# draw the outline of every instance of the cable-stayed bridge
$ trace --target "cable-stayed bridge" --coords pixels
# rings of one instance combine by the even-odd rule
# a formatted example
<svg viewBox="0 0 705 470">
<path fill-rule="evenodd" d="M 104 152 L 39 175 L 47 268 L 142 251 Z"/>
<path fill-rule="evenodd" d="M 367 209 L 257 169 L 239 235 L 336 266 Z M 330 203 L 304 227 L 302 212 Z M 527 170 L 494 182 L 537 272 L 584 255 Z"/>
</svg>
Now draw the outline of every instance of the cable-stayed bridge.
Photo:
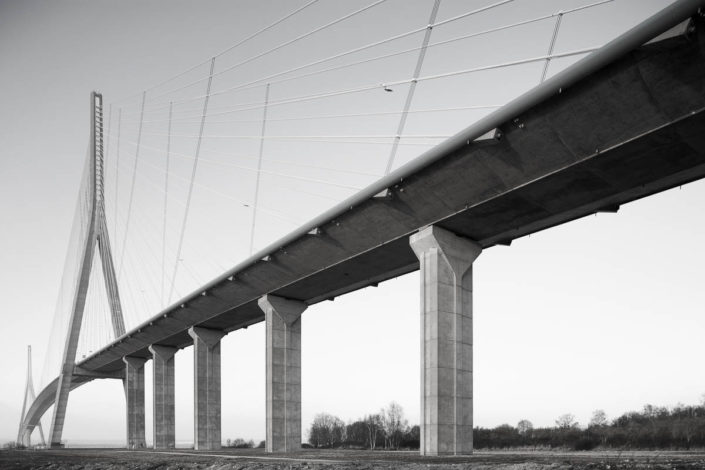
<svg viewBox="0 0 705 470">
<path fill-rule="evenodd" d="M 219 341 L 222 335 L 257 322 L 267 322 L 267 451 L 288 451 L 300 445 L 300 315 L 307 306 L 421 268 L 424 327 L 422 333 L 422 454 L 463 454 L 472 450 L 472 262 L 483 249 L 599 211 L 615 211 L 621 204 L 703 177 L 703 143 L 700 134 L 703 83 L 699 2 L 681 1 L 605 46 L 556 51 L 563 18 L 580 11 L 605 7 L 605 1 L 488 29 L 486 34 L 552 19 L 546 52 L 537 56 L 431 75 L 421 74 L 434 32 L 454 18 L 437 21 L 439 1 L 431 5 L 429 22 L 412 33 L 422 35 L 421 45 L 411 48 L 416 62 L 412 78 L 274 97 L 273 90 L 309 65 L 300 65 L 216 91 L 213 79 L 315 33 L 316 29 L 218 70 L 219 55 L 190 71 L 137 95 L 135 111 L 109 110 L 110 124 L 104 124 L 102 96 L 92 96 L 91 144 L 57 314 L 55 331 L 61 348 L 54 374 L 29 408 L 20 427 L 20 439 L 26 441 L 44 412 L 55 403 L 49 441 L 59 445 L 69 390 L 98 377 L 124 379 L 128 406 L 128 447 L 144 447 L 144 361 L 152 358 L 155 370 L 155 447 L 173 447 L 173 352 L 194 345 L 196 388 L 194 444 L 200 449 L 220 446 Z M 291 152 L 304 143 L 354 145 L 359 156 L 378 144 L 389 147 L 383 177 L 271 245 L 254 252 L 258 218 L 268 214 L 287 220 L 293 214 L 270 206 L 260 188 L 260 178 L 270 174 L 306 184 L 320 179 L 282 173 L 262 166 L 276 147 Z M 411 108 L 424 84 L 464 75 L 533 64 L 540 84 L 450 138 L 436 133 L 408 134 L 413 117 L 496 106 L 468 104 L 467 109 Z M 187 229 L 219 233 L 212 220 L 198 218 L 198 188 L 220 195 L 221 200 L 205 199 L 200 203 L 248 206 L 252 214 L 244 242 L 254 254 L 202 286 L 186 261 L 208 247 L 188 247 Z M 202 173 L 207 162 L 255 170 L 253 198 L 241 199 L 203 184 Z M 320 113 L 317 102 L 370 91 L 396 96 L 401 106 L 395 111 Z M 391 134 L 334 132 L 334 125 L 306 124 L 317 119 L 358 120 L 373 113 L 393 122 Z M 220 140 L 246 141 L 244 158 L 256 163 L 255 169 L 217 157 L 228 145 L 205 147 Z M 218 109 L 216 97 L 243 90 L 262 92 L 260 97 Z M 392 172 L 403 146 L 414 148 L 422 144 L 432 148 Z M 552 61 L 590 54 L 551 78 L 548 73 Z M 305 102 L 309 107 L 305 116 L 272 115 L 276 109 Z M 194 277 L 196 291 L 184 296 L 177 279 L 185 274 Z M 383 3 L 376 2 L 320 27 L 332 27 Z M 241 134 L 206 133 L 219 124 L 238 124 Z M 144 229 L 159 212 L 163 215 L 158 237 Z M 464 13 L 465 17 L 505 7 L 506 1 Z M 199 85 L 205 91 L 183 99 L 178 93 Z M 115 175 L 106 175 L 106 160 L 115 152 Z M 139 198 L 139 181 L 152 188 L 150 198 Z M 283 22 L 317 3 L 311 1 L 279 20 Z M 153 277 L 143 267 L 148 261 L 161 267 Z M 163 179 L 157 183 L 144 167 L 158 169 Z M 344 189 L 356 189 L 354 183 L 327 181 Z M 106 187 L 115 178 L 112 209 Z M 156 168 L 150 156 L 160 155 L 166 165 Z M 188 74 L 205 67 L 206 74 L 193 80 Z M 358 51 L 330 55 L 331 62 Z M 186 162 L 186 178 L 174 169 Z M 210 178 L 228 178 L 215 170 Z M 237 113 L 237 120 L 217 121 Z M 124 137 L 131 125 L 134 139 Z M 175 223 L 168 218 L 178 206 Z M 125 152 L 134 157 L 125 165 Z"/>
</svg>

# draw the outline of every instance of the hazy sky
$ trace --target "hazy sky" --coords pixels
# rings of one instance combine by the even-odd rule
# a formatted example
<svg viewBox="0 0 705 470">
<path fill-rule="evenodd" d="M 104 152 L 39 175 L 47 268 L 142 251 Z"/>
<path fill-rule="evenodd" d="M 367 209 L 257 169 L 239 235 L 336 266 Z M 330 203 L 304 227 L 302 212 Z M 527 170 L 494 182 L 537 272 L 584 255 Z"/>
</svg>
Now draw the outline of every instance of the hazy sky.
<svg viewBox="0 0 705 470">
<path fill-rule="evenodd" d="M 112 107 L 106 195 L 114 253 L 126 245 L 121 289 L 128 327 L 152 315 L 167 302 L 160 283 L 171 276 L 190 168 L 203 100 L 194 99 L 175 106 L 172 151 L 184 155 L 172 158 L 166 272 L 160 270 L 165 138 L 169 101 L 196 98 L 204 93 L 205 81 L 171 94 L 158 95 L 207 76 L 208 63 L 148 94 L 131 231 L 125 236 L 125 219 L 135 153 L 141 91 L 203 61 L 307 2 L 263 1 L 122 1 L 0 1 L 0 217 L 0 292 L 5 302 L 0 359 L 4 373 L 0 396 L 0 440 L 11 440 L 16 436 L 25 378 L 25 345 L 35 348 L 35 387 L 39 387 L 89 133 L 89 92 L 99 89 Z M 475 263 L 474 386 L 475 425 L 492 426 L 528 419 L 538 426 L 551 425 L 558 415 L 571 412 L 585 425 L 593 409 L 603 408 L 611 418 L 646 404 L 696 403 L 705 389 L 702 359 L 705 354 L 704 236 L 705 183 L 699 182 L 624 206 L 619 213 L 590 217 L 485 251 Z M 419 314 L 418 273 L 310 307 L 303 317 L 303 434 L 314 414 L 327 410 L 347 421 L 375 411 L 394 400 L 402 405 L 411 424 L 419 422 Z M 255 248 L 263 247 L 382 174 L 389 152 L 389 140 L 361 138 L 354 145 L 329 136 L 392 135 L 399 116 L 318 121 L 289 119 L 313 115 L 399 111 L 406 95 L 406 85 L 323 100 L 270 108 L 269 136 L 324 136 L 337 142 L 266 140 Z M 223 113 L 207 122 L 191 215 L 172 301 L 248 256 L 254 178 L 262 109 L 225 113 L 263 100 L 262 85 L 237 93 L 225 93 L 212 100 L 210 113 Z M 389 0 L 350 21 L 213 79 L 213 91 L 222 90 L 428 24 L 432 1 Z M 265 438 L 264 324 L 227 335 L 222 344 L 223 438 Z M 546 20 L 512 32 L 430 48 L 421 76 L 545 54 L 556 20 Z M 543 63 L 419 84 L 411 110 L 500 104 L 537 83 Z M 67 442 L 94 439 L 119 441 L 124 438 L 124 395 L 119 381 L 96 381 L 71 393 L 64 436 Z M 618 0 L 609 4 L 564 17 L 556 52 L 597 46 L 671 2 Z M 417 57 L 416 52 L 271 86 L 270 101 L 409 79 Z M 217 72 L 373 2 L 321 0 L 291 20 L 215 60 Z M 430 43 L 590 3 L 577 0 L 517 0 L 494 10 L 434 30 Z M 410 114 L 406 134 L 440 136 L 453 134 L 489 110 Z M 177 354 L 177 441 L 192 440 L 192 353 L 190 347 Z M 421 33 L 403 40 L 319 66 L 315 70 L 419 46 Z M 493 2 L 476 0 L 442 0 L 437 22 Z M 403 145 L 395 166 L 411 159 L 429 146 Z M 151 440 L 151 367 L 147 365 L 147 439 Z M 115 166 L 117 109 L 122 107 L 120 163 Z M 441 138 L 408 140 L 415 144 L 432 144 Z M 550 73 L 571 61 L 553 63 Z"/>
</svg>

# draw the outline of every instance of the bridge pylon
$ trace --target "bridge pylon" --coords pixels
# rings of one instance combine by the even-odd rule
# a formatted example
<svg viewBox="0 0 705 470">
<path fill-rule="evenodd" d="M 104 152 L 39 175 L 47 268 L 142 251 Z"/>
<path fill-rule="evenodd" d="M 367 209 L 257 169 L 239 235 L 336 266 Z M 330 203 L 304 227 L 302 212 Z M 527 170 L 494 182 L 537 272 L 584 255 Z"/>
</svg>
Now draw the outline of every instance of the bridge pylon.
<svg viewBox="0 0 705 470">
<path fill-rule="evenodd" d="M 50 431 L 50 447 L 62 447 L 61 439 L 66 411 L 75 365 L 75 359 L 86 300 L 94 254 L 97 246 L 102 265 L 102 269 L 111 315 L 112 328 L 116 339 L 125 333 L 125 328 L 116 276 L 112 257 L 105 213 L 104 194 L 103 106 L 102 95 L 97 92 L 91 92 L 90 170 L 86 198 L 89 217 L 84 245 L 80 249 L 79 256 L 81 256 L 77 281 L 72 303 L 67 333 L 59 376 Z"/>
<path fill-rule="evenodd" d="M 24 421 L 28 408 L 34 401 L 36 397 L 33 384 L 32 362 L 31 345 L 28 345 L 28 351 L 27 372 L 25 392 L 20 420 L 20 425 L 16 443 L 30 448 L 31 442 L 31 432 L 25 432 Z M 44 446 L 46 445 L 44 434 L 41 422 L 39 422 L 38 427 L 40 435 L 41 445 Z"/>
</svg>

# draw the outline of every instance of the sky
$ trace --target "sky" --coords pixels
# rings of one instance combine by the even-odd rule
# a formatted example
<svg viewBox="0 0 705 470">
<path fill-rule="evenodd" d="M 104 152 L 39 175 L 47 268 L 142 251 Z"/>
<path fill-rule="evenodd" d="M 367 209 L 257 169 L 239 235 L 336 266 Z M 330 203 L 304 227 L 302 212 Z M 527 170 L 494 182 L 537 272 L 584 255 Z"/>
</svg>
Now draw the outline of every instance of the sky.
<svg viewBox="0 0 705 470">
<path fill-rule="evenodd" d="M 307 78 L 271 83 L 254 249 L 262 248 L 383 174 L 400 115 L 383 114 L 402 109 L 409 84 L 381 86 L 411 78 L 418 51 L 328 72 L 320 70 L 420 46 L 433 2 L 391 0 L 260 59 L 246 60 L 373 2 L 322 0 L 256 38 L 216 58 L 212 91 L 220 92 L 210 100 L 194 193 L 181 252 L 178 245 L 211 57 L 307 3 L 290 1 L 16 1 L 0 0 L 0 238 L 0 293 L 5 301 L 0 359 L 4 373 L 0 396 L 0 441 L 15 439 L 24 390 L 27 345 L 33 345 L 35 391 L 53 372 L 42 368 L 59 357 L 49 344 L 89 134 L 89 97 L 92 90 L 102 91 L 106 106 L 106 206 L 128 329 L 249 256 L 264 93 L 264 77 L 417 28 L 417 34 L 295 73 L 318 72 Z M 474 425 L 491 427 L 528 418 L 536 426 L 549 426 L 561 414 L 572 413 L 585 425 L 594 409 L 604 409 L 611 418 L 649 403 L 656 405 L 695 404 L 705 391 L 702 369 L 705 299 L 703 264 L 705 183 L 697 182 L 622 206 L 619 213 L 587 217 L 483 252 L 474 267 Z M 327 411 L 349 422 L 395 401 L 402 405 L 410 424 L 419 423 L 419 277 L 414 273 L 310 307 L 302 317 L 302 404 L 304 435 L 314 414 Z M 418 83 L 395 168 L 490 112 L 492 108 L 431 112 L 412 111 L 502 104 L 538 83 L 544 64 L 539 62 L 512 68 Z M 222 438 L 263 439 L 265 409 L 264 324 L 226 335 L 222 342 Z M 429 48 L 420 75 L 427 76 L 546 54 L 555 18 L 500 33 Z M 125 435 L 124 396 L 119 381 L 95 381 L 71 393 L 64 435 L 66 442 L 121 442 Z M 561 52 L 598 46 L 652 14 L 669 2 L 617 0 L 608 4 L 564 16 L 554 49 Z M 431 43 L 591 3 L 574 0 L 516 1 L 433 29 Z M 192 440 L 193 365 L 191 347 L 177 353 L 177 442 Z M 94 282 L 86 329 L 101 341 L 109 340 L 106 309 L 99 282 Z M 436 22 L 491 4 L 485 1 L 441 0 Z M 169 101 L 174 103 L 166 217 L 163 208 Z M 295 97 L 371 86 L 376 89 L 290 104 L 275 104 Z M 151 365 L 147 365 L 147 440 L 151 441 Z M 136 152 L 142 90 L 147 90 L 140 151 Z M 316 115 L 370 113 L 378 116 L 308 119 Z M 549 75 L 577 59 L 552 60 Z M 86 335 L 82 354 L 101 346 Z M 154 84 L 201 64 L 179 78 L 154 88 Z M 164 223 L 167 227 L 164 259 L 161 250 Z M 250 89 L 224 91 L 254 81 Z M 134 192 L 131 174 L 138 161 Z"/>
</svg>

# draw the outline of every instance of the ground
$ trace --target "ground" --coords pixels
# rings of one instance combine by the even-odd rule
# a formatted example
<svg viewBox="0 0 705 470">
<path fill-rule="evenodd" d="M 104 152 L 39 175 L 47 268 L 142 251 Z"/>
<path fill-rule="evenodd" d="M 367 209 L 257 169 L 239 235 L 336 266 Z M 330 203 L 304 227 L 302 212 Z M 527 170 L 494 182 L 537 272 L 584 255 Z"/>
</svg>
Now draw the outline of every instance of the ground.
<svg viewBox="0 0 705 470">
<path fill-rule="evenodd" d="M 118 449 L 66 449 L 32 451 L 10 450 L 0 450 L 0 469 L 87 470 L 114 469 L 149 470 L 204 469 L 213 470 L 284 470 L 323 470 L 342 469 L 346 470 L 397 469 L 426 470 L 591 470 L 642 469 L 666 470 L 705 469 L 705 451 L 684 452 L 660 451 L 561 452 L 548 451 L 504 452 L 491 452 L 477 451 L 472 456 L 443 458 L 420 457 L 417 452 L 351 451 L 337 450 L 333 451 L 313 450 L 274 456 L 266 454 L 261 449 L 245 449 L 197 452 L 188 450 L 179 450 L 171 452 L 146 451 L 129 451 Z"/>
</svg>

